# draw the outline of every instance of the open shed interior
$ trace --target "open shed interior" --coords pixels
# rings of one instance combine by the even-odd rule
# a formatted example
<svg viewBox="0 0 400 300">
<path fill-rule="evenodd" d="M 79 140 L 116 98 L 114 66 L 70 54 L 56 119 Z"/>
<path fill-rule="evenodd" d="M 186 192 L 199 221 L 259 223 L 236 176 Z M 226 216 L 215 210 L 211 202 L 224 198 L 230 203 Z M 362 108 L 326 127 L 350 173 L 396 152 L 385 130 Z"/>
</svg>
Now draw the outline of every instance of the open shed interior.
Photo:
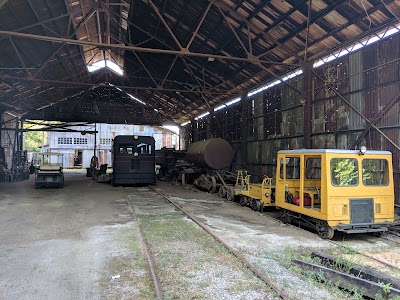
<svg viewBox="0 0 400 300">
<path fill-rule="evenodd" d="M 315 232 L 328 239 L 333 238 L 326 220 L 312 219 L 313 232 L 299 233 L 297 229 L 263 217 L 264 205 L 243 196 L 252 186 L 264 197 L 276 196 L 272 181 L 282 166 L 280 192 L 285 202 L 290 194 L 292 202 L 316 214 L 330 210 L 319 200 L 329 190 L 322 185 L 340 186 L 320 173 L 328 168 L 329 148 L 363 156 L 362 149 L 392 152 L 393 168 L 385 159 L 368 162 L 371 172 L 366 172 L 360 158 L 353 167 L 361 166 L 356 181 L 380 189 L 382 205 L 364 195 L 361 203 L 339 204 L 331 211 L 337 217 L 360 205 L 369 208 L 353 216 L 372 233 L 383 233 L 368 222 L 383 226 L 395 224 L 391 217 L 374 222 L 374 213 L 392 214 L 391 196 L 393 182 L 395 207 L 400 206 L 400 0 L 0 0 L 0 239 L 5 241 L 0 250 L 0 294 L 9 299 L 42 299 L 62 293 L 66 299 L 215 299 L 222 294 L 227 299 L 337 299 L 345 296 L 327 286 L 320 288 L 290 263 L 304 254 L 312 261 L 310 245 L 345 255 L 358 251 L 358 239 L 348 239 L 338 248 L 314 236 Z M 159 187 L 114 187 L 96 184 L 75 169 L 87 169 L 87 175 L 106 176 L 112 155 L 120 154 L 120 165 L 131 173 L 145 164 L 151 178 L 142 177 L 137 180 L 153 184 L 156 180 L 154 151 L 163 148 L 163 163 L 172 168 L 177 159 L 179 167 L 171 184 L 158 181 Z M 40 152 L 60 152 L 64 155 L 65 183 L 62 168 L 47 167 L 40 183 L 46 185 L 46 173 L 60 172 L 56 190 L 33 190 L 33 179 L 26 173 L 29 163 L 25 140 L 27 132 L 46 132 L 51 135 L 45 144 L 45 133 L 41 136 Z M 250 205 L 256 212 L 243 212 L 231 202 L 217 200 L 211 193 L 201 197 L 188 186 L 174 186 L 179 181 L 191 180 L 197 169 L 183 160 L 192 145 L 192 159 L 212 169 L 230 169 L 220 194 L 225 198 L 240 196 L 242 206 Z M 398 241 L 367 237 L 361 244 L 372 255 L 384 249 L 389 261 L 380 265 L 375 259 L 373 266 L 399 279 Z M 306 166 L 306 159 L 320 159 L 311 169 L 319 178 L 297 178 L 300 185 L 283 183 L 290 167 Z M 214 193 L 222 186 L 214 174 L 196 179 Z M 279 150 L 297 150 L 302 153 L 277 160 Z M 221 155 L 199 156 L 207 145 Z M 242 194 L 234 194 L 239 181 L 235 171 L 241 171 Z M 381 299 L 386 299 L 396 285 L 388 284 Z M 18 282 L 20 273 L 27 277 L 34 273 L 32 281 Z M 113 141 L 118 135 L 125 136 L 117 149 Z M 230 155 L 220 154 L 223 142 Z M 183 178 L 180 166 L 190 169 Z M 80 275 L 70 279 L 82 264 Z M 51 278 L 48 288 L 43 274 Z M 140 143 L 141 135 L 152 137 Z M 393 180 L 384 172 L 393 170 Z M 31 187 L 18 182 L 27 179 Z M 356 300 L 357 291 L 349 290 Z M 168 126 L 178 127 L 173 133 Z M 375 298 L 373 292 L 364 296 Z"/>
<path fill-rule="evenodd" d="M 2 147 L 14 147 L 8 128 L 18 129 L 25 119 L 50 121 L 163 125 L 168 123 L 180 125 L 187 144 L 212 137 L 222 137 L 235 146 L 237 166 L 248 167 L 258 176 L 273 172 L 274 158 L 278 149 L 315 148 L 354 149 L 363 145 L 370 149 L 390 150 L 393 154 L 396 186 L 396 198 L 398 203 L 399 162 L 398 73 L 400 4 L 396 1 L 371 0 L 367 1 L 192 1 L 79 1 L 17 0 L 0 2 L 0 41 L 1 45 L 0 70 L 0 105 L 2 112 Z"/>
</svg>

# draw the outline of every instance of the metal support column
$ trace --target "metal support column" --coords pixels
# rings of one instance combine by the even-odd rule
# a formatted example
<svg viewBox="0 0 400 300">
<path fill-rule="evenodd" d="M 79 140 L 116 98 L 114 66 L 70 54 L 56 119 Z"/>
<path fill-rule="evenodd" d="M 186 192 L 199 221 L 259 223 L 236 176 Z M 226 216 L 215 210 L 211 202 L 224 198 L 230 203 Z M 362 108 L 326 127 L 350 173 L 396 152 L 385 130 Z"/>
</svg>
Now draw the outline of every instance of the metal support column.
<svg viewBox="0 0 400 300">
<path fill-rule="evenodd" d="M 247 104 L 246 106 L 247 100 L 247 92 L 242 92 L 240 93 L 241 101 L 241 149 L 241 164 L 243 168 L 245 167 L 247 159 L 247 108 Z"/>
<path fill-rule="evenodd" d="M 304 99 L 303 130 L 303 148 L 312 148 L 311 131 L 312 133 L 312 98 L 313 94 L 312 83 L 312 62 L 306 61 L 304 67 L 303 71 L 304 77 L 304 91 L 303 95 Z"/>
<path fill-rule="evenodd" d="M 214 137 L 214 126 L 213 124 L 214 112 L 215 111 L 211 110 L 209 116 L 207 118 L 207 139 L 210 139 Z"/>
<path fill-rule="evenodd" d="M 194 118 L 191 118 L 191 123 L 190 136 L 191 134 L 190 139 L 190 143 L 188 144 L 191 144 L 195 142 L 195 134 L 196 122 Z"/>
</svg>

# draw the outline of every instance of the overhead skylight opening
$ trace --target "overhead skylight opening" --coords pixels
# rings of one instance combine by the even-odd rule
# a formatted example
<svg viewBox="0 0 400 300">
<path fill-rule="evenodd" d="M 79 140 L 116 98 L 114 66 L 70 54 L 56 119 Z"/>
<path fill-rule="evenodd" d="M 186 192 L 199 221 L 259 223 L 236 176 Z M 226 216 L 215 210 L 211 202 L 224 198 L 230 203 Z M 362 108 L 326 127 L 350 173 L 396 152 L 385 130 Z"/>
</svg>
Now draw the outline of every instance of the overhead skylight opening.
<svg viewBox="0 0 400 300">
<path fill-rule="evenodd" d="M 400 23 L 398 23 L 391 28 L 387 28 L 378 34 L 370 36 L 369 37 L 358 42 L 344 49 L 342 49 L 330 55 L 319 60 L 314 63 L 313 67 L 316 68 L 338 58 L 356 51 L 366 46 L 374 43 L 382 39 L 397 33 L 400 31 Z"/>
<path fill-rule="evenodd" d="M 375 42 L 392 35 L 400 32 L 400 23 L 398 23 L 389 27 L 377 34 L 372 35 L 353 44 L 318 60 L 313 64 L 313 68 L 316 68 L 334 60 L 340 57 L 347 55 Z M 303 73 L 303 69 L 298 69 L 293 72 L 293 71 L 280 79 L 268 83 L 254 90 L 249 91 L 247 98 L 264 91 L 283 82 L 293 78 Z M 214 111 L 218 111 L 240 101 L 240 98 L 236 98 L 226 103 L 221 105 L 214 108 Z M 210 114 L 207 112 L 202 114 L 195 118 L 196 121 Z M 187 122 L 180 125 L 183 126 L 189 123 Z"/>
<path fill-rule="evenodd" d="M 111 61 L 107 59 L 105 60 L 103 60 L 99 61 L 87 66 L 89 72 L 91 72 L 91 73 L 99 70 L 103 68 L 107 68 L 111 70 L 121 76 L 123 75 L 123 71 L 118 65 Z"/>
<path fill-rule="evenodd" d="M 235 98 L 227 102 L 226 103 L 219 106 L 215 108 L 214 107 L 214 111 L 217 111 L 227 107 L 236 103 L 240 101 L 240 97 L 236 97 L 238 98 Z"/>
<path fill-rule="evenodd" d="M 181 126 L 185 126 L 189 124 L 190 122 L 191 121 L 186 121 L 188 122 L 181 123 Z"/>
<path fill-rule="evenodd" d="M 132 99 L 144 105 L 146 105 L 146 103 L 139 99 L 128 93 L 126 94 Z"/>
<path fill-rule="evenodd" d="M 373 43 L 379 40 L 380 40 L 379 36 L 376 36 L 372 37 L 366 41 L 367 42 L 363 45 L 368 45 Z"/>
<path fill-rule="evenodd" d="M 210 114 L 210 112 L 206 112 L 196 117 L 195 116 L 195 120 L 198 120 Z"/>
<path fill-rule="evenodd" d="M 123 71 L 118 65 L 113 62 L 109 60 L 106 60 L 106 67 L 107 67 L 113 71 L 121 76 L 123 75 Z"/>
<path fill-rule="evenodd" d="M 218 106 L 214 108 L 214 111 L 218 111 L 226 107 L 228 107 L 224 104 L 219 106 Z"/>
</svg>

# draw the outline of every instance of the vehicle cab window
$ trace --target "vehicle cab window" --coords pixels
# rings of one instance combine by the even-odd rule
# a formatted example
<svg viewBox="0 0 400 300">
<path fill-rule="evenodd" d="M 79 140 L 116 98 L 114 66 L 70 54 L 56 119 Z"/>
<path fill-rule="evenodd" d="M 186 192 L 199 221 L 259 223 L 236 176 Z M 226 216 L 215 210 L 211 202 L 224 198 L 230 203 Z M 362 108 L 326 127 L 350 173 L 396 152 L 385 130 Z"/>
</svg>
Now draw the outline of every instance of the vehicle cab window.
<svg viewBox="0 0 400 300">
<path fill-rule="evenodd" d="M 389 183 L 389 172 L 388 161 L 384 159 L 363 159 L 362 164 L 362 176 L 363 184 L 367 186 L 387 186 Z"/>
<path fill-rule="evenodd" d="M 331 163 L 331 181 L 334 186 L 357 186 L 359 182 L 358 160 L 353 158 L 332 158 Z"/>
<path fill-rule="evenodd" d="M 299 179 L 300 177 L 300 158 L 296 157 L 286 157 L 285 159 L 281 159 L 281 160 L 280 176 L 282 180 L 284 178 L 283 174 L 284 170 L 284 165 L 286 165 L 286 171 L 285 178 L 288 179 Z"/>
</svg>

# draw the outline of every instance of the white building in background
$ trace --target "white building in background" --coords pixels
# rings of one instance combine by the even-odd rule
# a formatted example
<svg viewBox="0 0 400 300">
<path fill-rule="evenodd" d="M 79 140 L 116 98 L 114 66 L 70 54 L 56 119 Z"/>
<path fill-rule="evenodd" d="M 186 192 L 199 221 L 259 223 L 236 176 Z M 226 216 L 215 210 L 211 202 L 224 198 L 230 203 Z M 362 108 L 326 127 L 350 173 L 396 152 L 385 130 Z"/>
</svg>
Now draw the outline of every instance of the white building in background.
<svg viewBox="0 0 400 300">
<path fill-rule="evenodd" d="M 179 149 L 184 144 L 180 140 L 179 129 L 175 132 L 165 128 L 145 125 L 130 125 L 108 124 L 101 124 L 97 123 L 84 126 L 73 126 L 69 128 L 79 132 L 48 132 L 48 144 L 42 148 L 42 152 L 58 152 L 63 154 L 63 164 L 64 168 L 69 168 L 80 167 L 85 168 L 90 167 L 90 161 L 94 154 L 98 157 L 100 164 L 107 164 L 112 167 L 111 152 L 112 141 L 116 135 L 135 135 L 150 136 L 154 137 L 156 150 L 163 147 Z M 94 131 L 98 131 L 96 138 L 96 153 L 94 153 L 95 134 L 80 134 L 84 131 Z"/>
</svg>

